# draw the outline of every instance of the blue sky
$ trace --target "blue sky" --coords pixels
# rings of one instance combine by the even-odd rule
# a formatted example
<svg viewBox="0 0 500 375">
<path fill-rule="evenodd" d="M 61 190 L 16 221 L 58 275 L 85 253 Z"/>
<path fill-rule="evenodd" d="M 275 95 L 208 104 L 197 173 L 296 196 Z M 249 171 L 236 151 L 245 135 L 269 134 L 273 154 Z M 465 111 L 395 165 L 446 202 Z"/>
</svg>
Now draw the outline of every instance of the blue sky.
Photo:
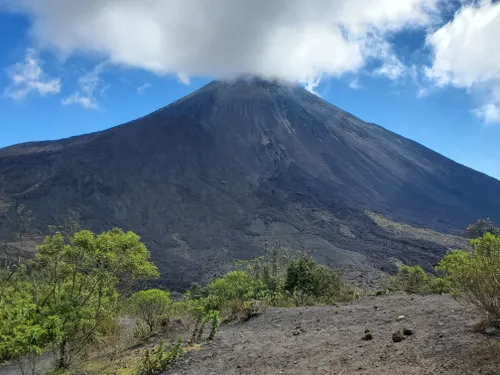
<svg viewBox="0 0 500 375">
<path fill-rule="evenodd" d="M 23 142 L 62 138 L 109 128 L 147 114 L 185 95 L 207 83 L 213 78 L 230 78 L 241 73 L 256 74 L 299 82 L 328 101 L 368 122 L 373 122 L 420 143 L 461 163 L 500 179 L 500 55 L 495 35 L 500 35 L 500 3 L 491 1 L 389 0 L 317 0 L 317 10 L 311 10 L 307 0 L 277 0 L 271 4 L 265 1 L 222 0 L 220 9 L 207 8 L 207 0 L 191 0 L 164 2 L 157 0 L 93 0 L 83 3 L 71 0 L 0 0 L 0 147 Z"/>
</svg>

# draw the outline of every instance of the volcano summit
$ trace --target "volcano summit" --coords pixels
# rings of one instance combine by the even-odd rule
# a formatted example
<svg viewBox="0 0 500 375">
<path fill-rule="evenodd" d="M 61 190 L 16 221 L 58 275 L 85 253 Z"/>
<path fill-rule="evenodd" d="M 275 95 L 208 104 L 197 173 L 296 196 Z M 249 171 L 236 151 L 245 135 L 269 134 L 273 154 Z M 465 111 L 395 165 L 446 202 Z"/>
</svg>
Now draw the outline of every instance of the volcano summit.
<svg viewBox="0 0 500 375">
<path fill-rule="evenodd" d="M 70 218 L 86 228 L 101 231 L 116 226 L 136 231 L 148 246 L 166 284 L 178 288 L 229 269 L 233 260 L 254 258 L 277 243 L 294 251 L 306 250 L 323 263 L 344 269 L 347 275 L 358 278 L 380 269 L 393 269 L 398 260 L 409 264 L 420 263 L 430 268 L 451 245 L 429 237 L 412 235 L 411 230 L 397 231 L 379 225 L 367 211 L 376 212 L 388 219 L 453 234 L 481 217 L 500 219 L 500 181 L 458 164 L 418 144 L 375 125 L 364 122 L 299 87 L 279 82 L 253 78 L 227 82 L 215 81 L 195 92 L 145 117 L 108 130 L 57 141 L 21 144 L 0 150 L 0 201 L 12 206 L 21 202 L 35 212 L 37 229 L 45 231 L 49 224 L 65 224 Z"/>
</svg>

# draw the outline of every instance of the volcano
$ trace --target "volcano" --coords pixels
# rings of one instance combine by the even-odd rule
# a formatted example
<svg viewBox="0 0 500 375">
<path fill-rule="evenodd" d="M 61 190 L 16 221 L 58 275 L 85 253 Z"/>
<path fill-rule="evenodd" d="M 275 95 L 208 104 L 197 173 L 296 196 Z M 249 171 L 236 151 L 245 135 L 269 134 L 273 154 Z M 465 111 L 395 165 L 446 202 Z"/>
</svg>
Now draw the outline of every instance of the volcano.
<svg viewBox="0 0 500 375">
<path fill-rule="evenodd" d="M 281 82 L 252 78 L 228 82 L 214 81 L 193 93 L 145 117 L 104 131 L 62 140 L 21 144 L 0 150 L 0 201 L 11 207 L 22 203 L 35 213 L 35 226 L 42 232 L 50 225 L 63 225 L 71 220 L 95 231 L 119 227 L 136 231 L 148 246 L 162 274 L 161 282 L 177 290 L 230 269 L 233 260 L 254 258 L 273 246 L 287 247 L 292 251 L 306 251 L 325 264 L 344 269 L 346 274 L 361 278 L 381 270 L 393 270 L 396 263 L 421 264 L 429 268 L 452 246 L 431 236 L 414 236 L 410 227 L 420 234 L 421 226 L 452 235 L 479 218 L 500 219 L 500 182 L 455 162 L 423 146 L 374 124 L 365 122 L 297 86 Z M 395 222 L 403 231 L 380 225 L 380 220 Z"/>
</svg>

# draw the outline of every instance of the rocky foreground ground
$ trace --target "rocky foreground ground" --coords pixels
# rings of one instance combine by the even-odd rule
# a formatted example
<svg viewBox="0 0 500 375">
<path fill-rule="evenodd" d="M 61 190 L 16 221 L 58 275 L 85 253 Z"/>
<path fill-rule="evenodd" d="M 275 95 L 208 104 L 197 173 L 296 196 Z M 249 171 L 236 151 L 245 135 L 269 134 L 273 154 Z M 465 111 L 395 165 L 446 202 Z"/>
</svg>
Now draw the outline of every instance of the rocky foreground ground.
<svg viewBox="0 0 500 375">
<path fill-rule="evenodd" d="M 495 375 L 495 351 L 490 348 L 494 338 L 475 332 L 474 325 L 483 318 L 474 308 L 465 308 L 447 296 L 428 296 L 386 295 L 366 298 L 350 305 L 288 309 L 269 309 L 260 316 L 242 324 L 223 326 L 216 340 L 202 346 L 200 350 L 192 351 L 182 357 L 176 366 L 167 371 L 164 375 L 268 375 L 282 374 L 295 375 L 344 375 L 447 374 L 451 375 L 472 374 Z"/>
</svg>

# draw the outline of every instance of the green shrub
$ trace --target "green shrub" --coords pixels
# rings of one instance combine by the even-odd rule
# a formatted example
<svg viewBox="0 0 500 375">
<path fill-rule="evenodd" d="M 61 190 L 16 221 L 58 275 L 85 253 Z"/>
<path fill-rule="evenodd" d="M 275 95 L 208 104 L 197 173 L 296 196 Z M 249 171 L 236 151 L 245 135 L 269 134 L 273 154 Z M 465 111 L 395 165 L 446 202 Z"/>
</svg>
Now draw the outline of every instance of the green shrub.
<svg viewBox="0 0 500 375">
<path fill-rule="evenodd" d="M 431 293 L 430 280 L 429 275 L 423 270 L 421 266 L 408 266 L 404 265 L 399 267 L 397 274 L 391 277 L 389 281 L 390 289 L 394 291 L 403 291 L 410 294 L 419 294 L 423 295 Z"/>
<path fill-rule="evenodd" d="M 397 274 L 390 277 L 388 282 L 390 291 L 400 291 L 412 294 L 426 295 L 429 294 L 441 294 L 450 292 L 449 282 L 445 279 L 428 274 L 423 270 L 421 266 L 408 266 L 404 265 L 399 267 Z"/>
<path fill-rule="evenodd" d="M 172 302 L 170 298 L 170 294 L 168 291 L 157 289 L 151 289 L 149 290 L 144 290 L 134 293 L 130 298 L 128 304 L 130 313 L 135 317 L 142 319 L 148 326 L 151 333 L 159 324 L 168 314 L 172 306 Z"/>
<path fill-rule="evenodd" d="M 208 324 L 208 322 L 211 326 L 211 330 L 210 333 L 208 337 L 208 340 L 213 340 L 215 337 L 218 331 L 220 323 L 220 312 L 215 310 L 209 310 L 205 315 L 203 321 L 204 319 L 204 325 Z"/>
<path fill-rule="evenodd" d="M 152 349 L 147 349 L 144 351 L 138 373 L 138 375 L 154 375 L 162 373 L 172 365 L 181 355 L 183 350 L 182 347 L 182 340 L 180 339 L 172 346 L 168 347 L 162 339 L 159 345 Z"/>
<path fill-rule="evenodd" d="M 446 294 L 450 293 L 451 289 L 450 283 L 446 278 L 436 277 L 431 277 L 430 280 L 430 292 L 433 294 Z"/>
<path fill-rule="evenodd" d="M 448 283 L 454 296 L 463 301 L 475 305 L 495 319 L 500 319 L 500 237 L 487 233 L 482 238 L 471 240 L 470 243 L 472 248 L 471 252 L 460 250 L 456 250 L 448 253 L 438 264 L 437 269 L 445 274 L 445 279 Z"/>
<path fill-rule="evenodd" d="M 297 305 L 307 305 L 314 304 L 318 302 L 323 303 L 347 302 L 356 298 L 357 294 L 354 290 L 346 285 L 342 280 L 340 272 L 332 270 L 322 265 L 317 264 L 313 259 L 305 254 L 301 254 L 299 257 L 291 261 L 286 267 L 285 276 L 284 289 L 289 295 L 294 297 Z"/>
<path fill-rule="evenodd" d="M 211 282 L 208 287 L 209 294 L 207 302 L 208 308 L 212 310 L 221 310 L 230 301 L 237 301 L 241 303 L 245 301 L 264 298 L 267 293 L 267 288 L 261 280 L 251 278 L 248 274 L 243 271 L 234 271 L 228 273 L 222 278 L 216 279 Z"/>
</svg>

